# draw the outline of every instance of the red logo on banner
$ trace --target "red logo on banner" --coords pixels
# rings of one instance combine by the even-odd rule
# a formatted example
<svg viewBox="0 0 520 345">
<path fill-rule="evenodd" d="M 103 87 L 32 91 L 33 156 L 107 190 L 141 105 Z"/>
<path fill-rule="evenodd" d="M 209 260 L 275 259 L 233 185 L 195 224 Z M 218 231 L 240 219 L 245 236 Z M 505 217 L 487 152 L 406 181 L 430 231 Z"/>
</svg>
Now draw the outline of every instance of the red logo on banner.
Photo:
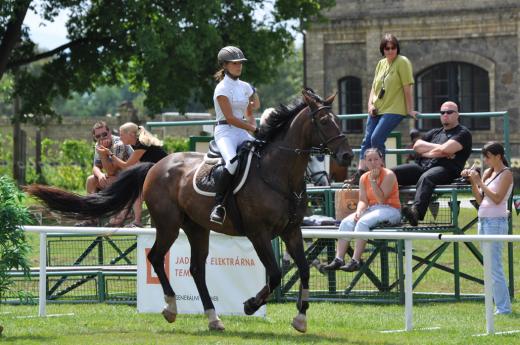
<svg viewBox="0 0 520 345">
<path fill-rule="evenodd" d="M 146 283 L 149 284 L 160 284 L 159 278 L 157 276 L 155 272 L 148 259 L 146 261 Z M 168 251 L 165 256 L 165 263 L 164 263 L 166 274 L 169 281 L 170 267 L 170 255 L 169 251 Z M 151 248 L 145 248 L 145 254 L 147 258 L 149 253 L 151 249 Z"/>
</svg>

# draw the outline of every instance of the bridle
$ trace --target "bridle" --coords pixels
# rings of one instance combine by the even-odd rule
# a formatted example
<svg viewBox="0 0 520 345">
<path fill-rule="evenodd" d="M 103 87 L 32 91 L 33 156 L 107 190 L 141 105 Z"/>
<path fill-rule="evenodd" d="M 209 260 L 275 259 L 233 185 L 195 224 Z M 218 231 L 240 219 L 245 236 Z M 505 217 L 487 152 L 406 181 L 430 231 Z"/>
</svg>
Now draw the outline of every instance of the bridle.
<svg viewBox="0 0 520 345">
<path fill-rule="evenodd" d="M 321 142 L 318 147 L 312 147 L 309 149 L 290 148 L 279 146 L 280 149 L 285 150 L 292 151 L 297 154 L 309 153 L 310 154 L 327 154 L 332 156 L 336 155 L 329 149 L 328 145 L 333 142 L 339 139 L 344 139 L 346 135 L 342 134 L 342 133 L 340 128 L 335 124 L 339 134 L 331 138 L 327 139 L 323 133 L 322 129 L 318 124 L 316 118 L 316 114 L 323 110 L 330 110 L 332 107 L 328 105 L 323 105 L 308 114 L 311 118 L 314 128 L 316 128 Z M 326 115 L 329 116 L 330 114 Z"/>
<path fill-rule="evenodd" d="M 318 171 L 313 173 L 311 172 L 309 167 L 307 167 L 305 176 L 308 183 L 317 184 L 321 179 L 325 179 L 327 187 L 328 186 L 330 186 L 330 182 L 328 174 L 326 170 Z"/>
</svg>

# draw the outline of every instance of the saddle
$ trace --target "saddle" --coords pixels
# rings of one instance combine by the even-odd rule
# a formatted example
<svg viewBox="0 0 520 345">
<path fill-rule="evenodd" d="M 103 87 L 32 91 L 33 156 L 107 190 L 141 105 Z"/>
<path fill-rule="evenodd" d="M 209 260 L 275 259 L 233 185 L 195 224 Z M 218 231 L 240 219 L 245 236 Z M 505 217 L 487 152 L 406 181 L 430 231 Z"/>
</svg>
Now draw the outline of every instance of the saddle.
<svg viewBox="0 0 520 345">
<path fill-rule="evenodd" d="M 214 140 L 209 143 L 209 150 L 205 156 L 203 161 L 196 170 L 193 180 L 193 186 L 195 191 L 199 194 L 212 197 L 215 196 L 215 190 L 216 182 L 222 173 L 225 166 L 225 162 Z M 257 151 L 262 142 L 254 141 L 246 141 L 237 148 L 237 156 L 232 160 L 238 160 L 238 166 L 232 184 L 232 188 L 233 194 L 236 194 L 243 186 L 247 178 L 249 171 L 253 154 Z"/>
</svg>

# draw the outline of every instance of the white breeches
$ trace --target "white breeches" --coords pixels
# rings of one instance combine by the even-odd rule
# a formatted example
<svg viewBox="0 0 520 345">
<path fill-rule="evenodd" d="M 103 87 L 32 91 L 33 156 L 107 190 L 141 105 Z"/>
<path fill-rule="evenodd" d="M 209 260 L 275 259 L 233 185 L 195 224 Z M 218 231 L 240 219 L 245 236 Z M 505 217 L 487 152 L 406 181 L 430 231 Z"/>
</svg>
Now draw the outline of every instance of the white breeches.
<svg viewBox="0 0 520 345">
<path fill-rule="evenodd" d="M 235 160 L 231 165 L 230 161 L 236 156 L 238 146 L 244 142 L 248 140 L 255 140 L 247 131 L 240 128 L 229 125 L 218 125 L 215 129 L 214 134 L 215 140 L 218 147 L 226 164 L 225 167 L 229 172 L 230 174 L 234 175 L 238 164 L 238 161 Z"/>
</svg>

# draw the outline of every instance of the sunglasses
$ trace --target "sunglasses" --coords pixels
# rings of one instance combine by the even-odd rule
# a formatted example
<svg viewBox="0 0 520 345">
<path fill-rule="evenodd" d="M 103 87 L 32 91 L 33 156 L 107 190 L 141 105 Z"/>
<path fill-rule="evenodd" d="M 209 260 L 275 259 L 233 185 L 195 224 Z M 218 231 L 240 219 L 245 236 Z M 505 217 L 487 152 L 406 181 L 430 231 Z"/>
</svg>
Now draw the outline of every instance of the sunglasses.
<svg viewBox="0 0 520 345">
<path fill-rule="evenodd" d="M 95 139 L 98 140 L 101 138 L 106 138 L 108 136 L 108 132 L 103 132 L 97 135 L 94 135 Z"/>
<path fill-rule="evenodd" d="M 442 115 L 446 114 L 450 115 L 456 112 L 457 111 L 451 110 L 447 110 L 445 111 L 440 111 L 441 116 Z"/>
<path fill-rule="evenodd" d="M 384 50 L 388 51 L 391 50 L 395 50 L 398 48 L 395 46 L 385 46 L 384 49 Z"/>
</svg>

